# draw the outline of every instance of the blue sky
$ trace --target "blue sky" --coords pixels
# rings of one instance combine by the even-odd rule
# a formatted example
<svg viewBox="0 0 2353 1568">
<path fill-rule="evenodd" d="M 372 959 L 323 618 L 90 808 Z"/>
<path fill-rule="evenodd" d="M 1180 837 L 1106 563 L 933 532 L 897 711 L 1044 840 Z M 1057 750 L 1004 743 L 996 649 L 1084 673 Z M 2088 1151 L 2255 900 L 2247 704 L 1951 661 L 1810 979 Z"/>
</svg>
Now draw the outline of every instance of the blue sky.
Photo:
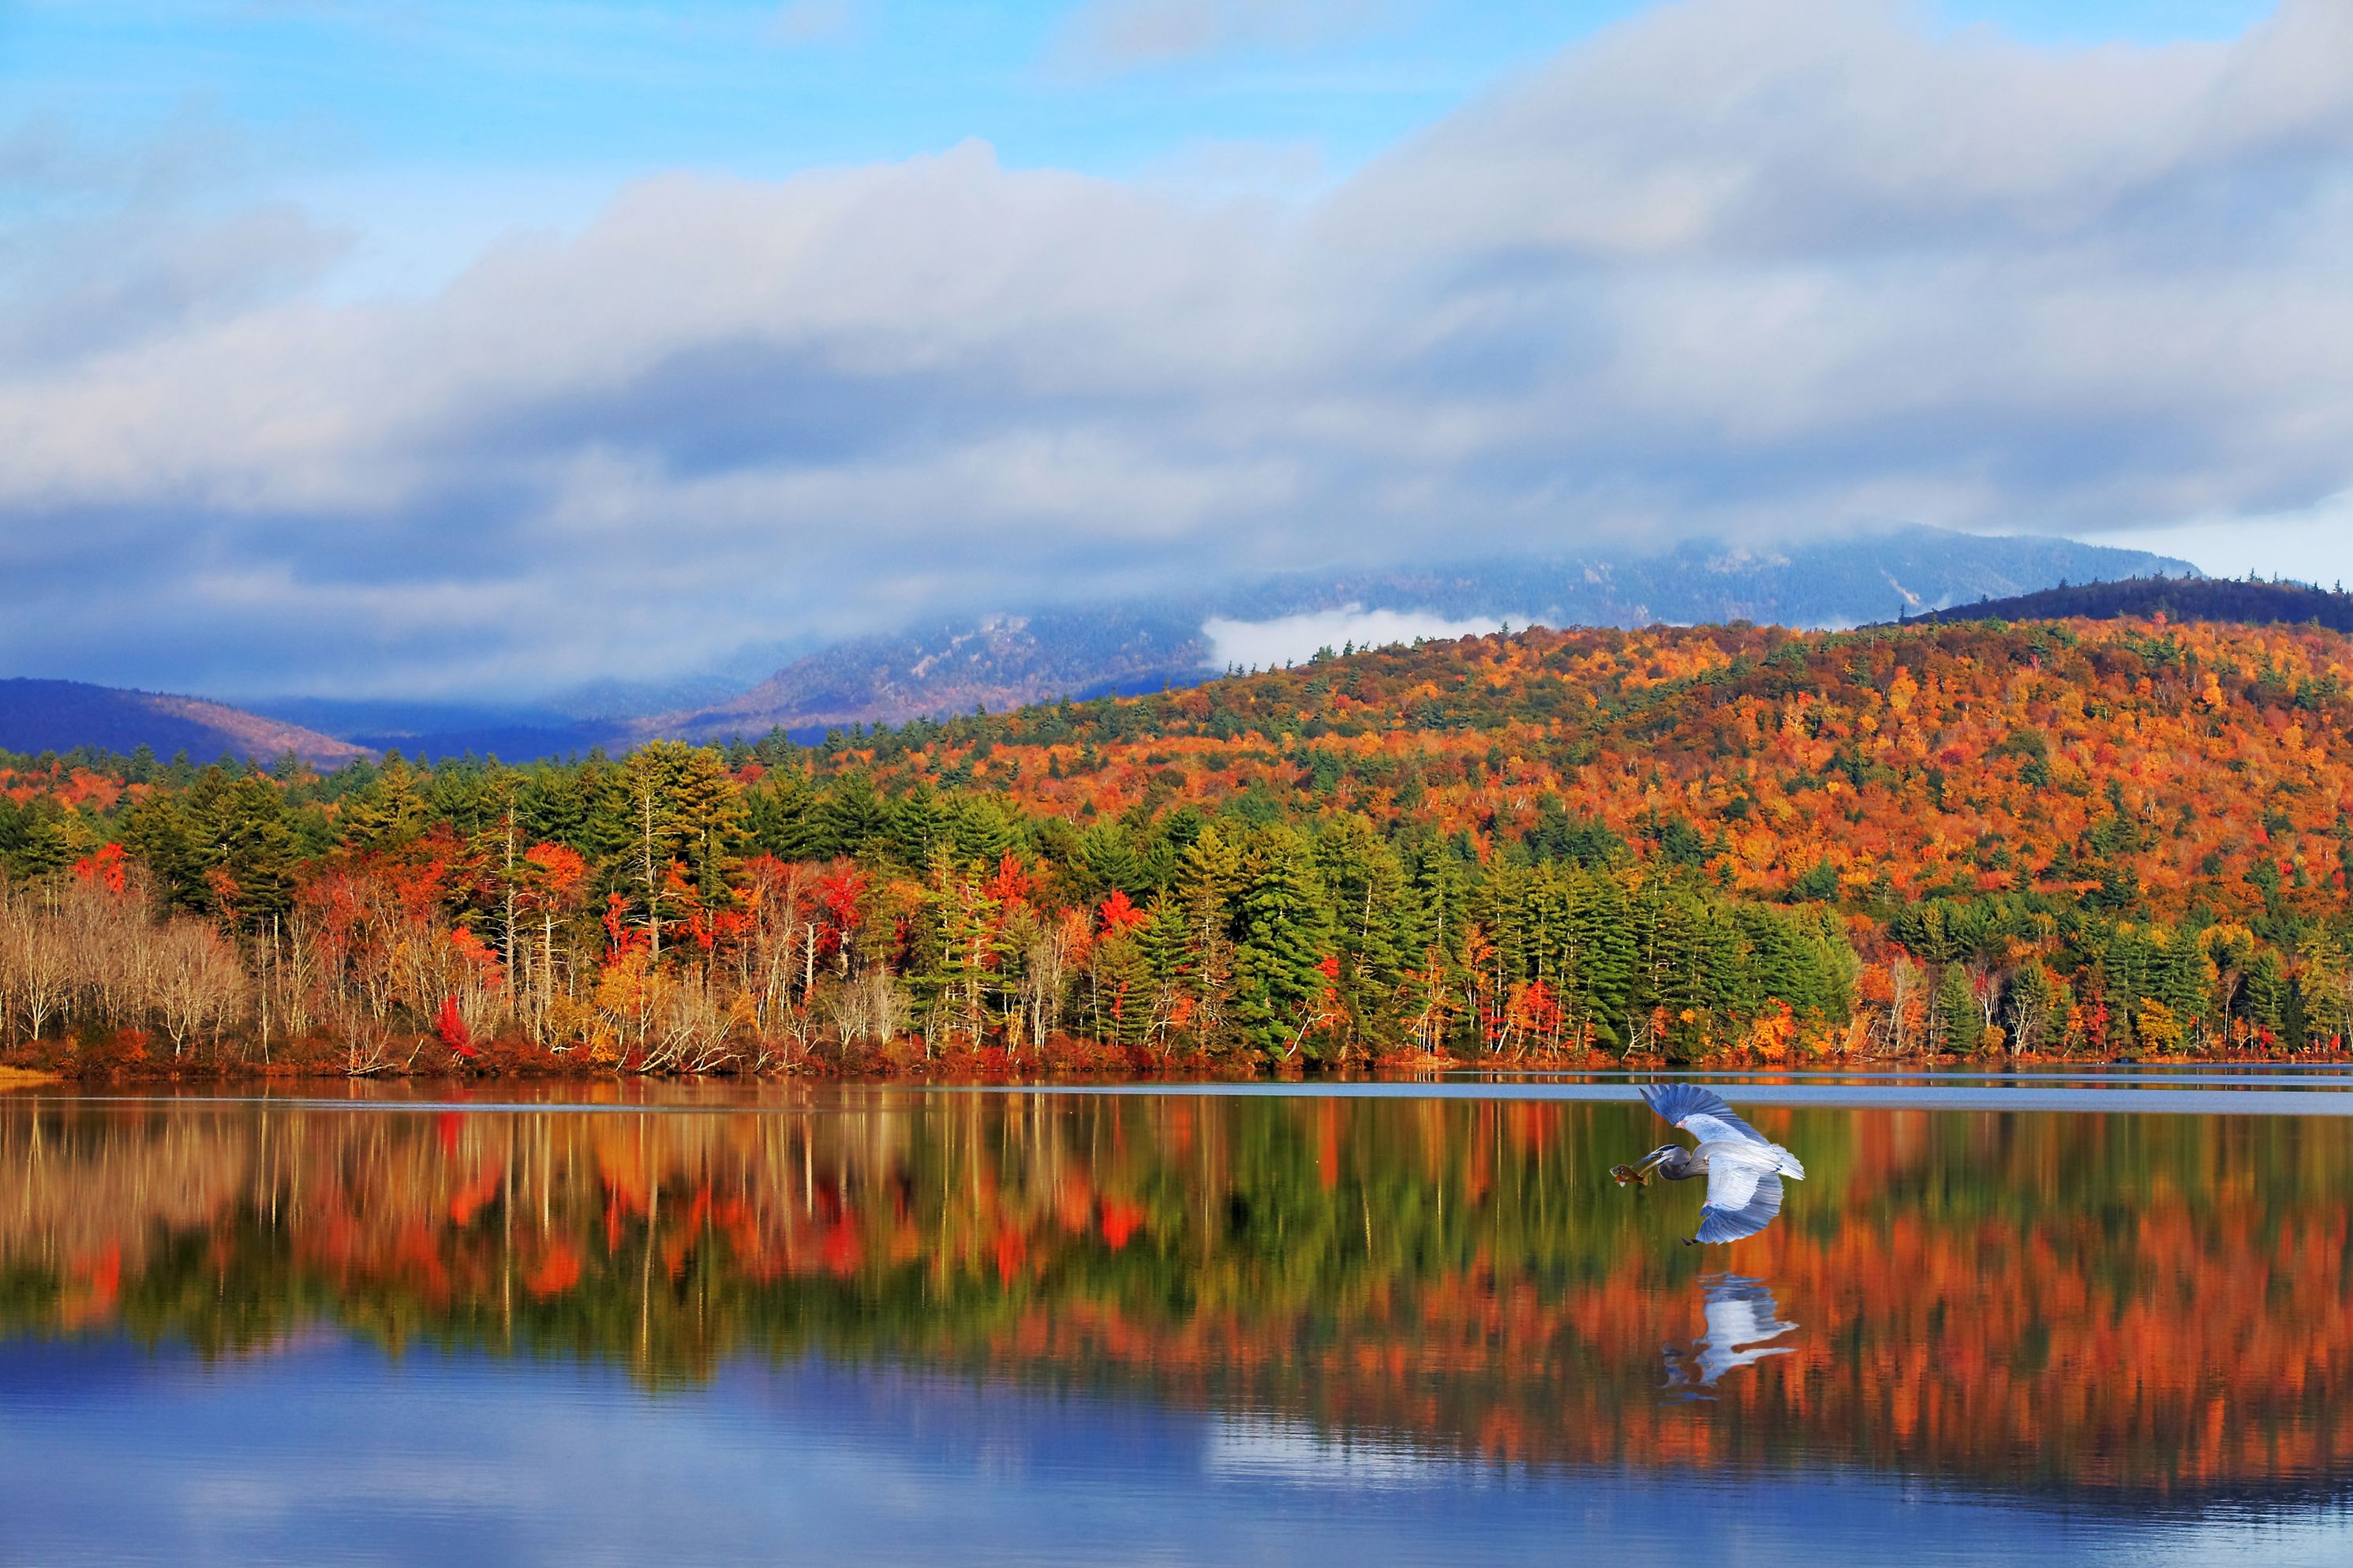
<svg viewBox="0 0 2353 1568">
<path fill-rule="evenodd" d="M 659 679 L 727 665 L 744 652 L 1064 599 L 1134 595 L 1206 572 L 1392 564 L 1474 544 L 1486 555 L 1704 537 L 1754 543 L 1888 523 L 2069 535 L 2167 549 L 2213 569 L 2353 578 L 2353 10 L 2337 0 L 1071 0 L 1063 4 L 546 0 L 0 0 L 0 670 L 248 695 L 532 694 L 609 676 Z"/>
<path fill-rule="evenodd" d="M 0 9 L 0 74 L 17 110 L 60 113 L 92 132 L 139 132 L 198 101 L 289 157 L 467 174 L 485 167 L 612 175 L 683 163 L 762 176 L 817 164 L 902 156 L 978 135 L 1012 162 L 1131 174 L 1203 139 L 1314 143 L 1337 164 L 1352 164 L 1599 26 L 1644 8 L 1630 0 L 1342 1 L 1289 6 L 1304 16 L 1293 27 L 1226 26 L 1122 57 L 1088 18 L 1117 8 L 1051 1 L 684 0 L 668 5 L 616 0 L 12 0 Z M 2031 40 L 2073 45 L 2229 37 L 2270 8 L 2261 0 L 1947 0 L 1931 13 L 1947 26 L 1989 26 Z"/>
<path fill-rule="evenodd" d="M 345 286 L 417 287 L 439 281 L 506 228 L 584 221 L 623 180 L 681 166 L 765 179 L 816 166 L 904 158 L 977 137 L 1008 164 L 1284 195 L 1327 185 L 1482 91 L 1642 5 L 1635 0 L 1327 0 L 1074 5 L 1068 0 L 681 0 L 670 5 L 607 0 L 0 0 L 0 101 L 99 141 L 141 139 L 203 124 L 240 182 L 287 187 L 362 237 Z M 2062 47 L 2229 37 L 2270 8 L 2263 0 L 1947 0 L 1930 13 L 1946 27 L 1986 26 Z M 1199 35 L 1121 48 L 1105 17 L 1162 11 L 1218 13 Z M 1240 16 L 1288 10 L 1298 19 L 1253 26 Z"/>
</svg>

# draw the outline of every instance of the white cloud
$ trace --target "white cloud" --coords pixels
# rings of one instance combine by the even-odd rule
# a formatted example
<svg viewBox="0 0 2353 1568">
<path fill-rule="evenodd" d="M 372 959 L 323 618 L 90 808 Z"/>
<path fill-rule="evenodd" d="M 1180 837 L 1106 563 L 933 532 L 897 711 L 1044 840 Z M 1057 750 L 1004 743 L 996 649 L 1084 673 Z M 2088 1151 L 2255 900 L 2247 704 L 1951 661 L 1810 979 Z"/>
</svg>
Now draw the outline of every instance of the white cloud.
<svg viewBox="0 0 2353 1568">
<path fill-rule="evenodd" d="M 1062 46 L 1065 56 L 1084 66 L 1114 69 L 1166 65 L 1252 48 L 1303 49 L 1350 37 L 1381 23 L 1388 8 L 1383 0 L 1088 0 L 1071 17 Z"/>
<path fill-rule="evenodd" d="M 1920 27 L 1898 0 L 1688 0 L 1608 30 L 1317 197 L 1283 205 L 1001 165 L 987 146 L 764 184 L 678 174 L 633 183 L 576 232 L 511 237 L 423 298 L 347 302 L 305 284 L 332 238 L 280 207 L 178 203 L 147 233 L 138 181 L 113 176 L 95 216 L 138 243 L 85 246 L 63 273 L 15 226 L 0 290 L 0 661 L 250 691 L 256 673 L 299 668 L 317 686 L 568 685 L 590 674 L 661 675 L 734 646 L 1250 570 L 1609 546 L 1694 534 L 1775 535 L 1885 520 L 2081 533 L 2294 514 L 2352 487 L 2353 5 L 2296 0 L 2235 43 L 2064 52 Z M 0 179 L 70 184 L 75 160 L 37 134 L 0 144 Z M 190 581 L 240 585 L 235 603 L 183 592 Z"/>
<path fill-rule="evenodd" d="M 1367 609 L 1358 603 L 1337 609 L 1303 613 L 1251 622 L 1213 616 L 1201 628 L 1211 647 L 1211 663 L 1266 668 L 1307 661 L 1322 649 L 1383 647 L 1419 640 L 1443 641 L 1494 632 L 1505 625 L 1525 627 L 1530 618 L 1511 616 L 1457 619 L 1422 610 Z"/>
</svg>

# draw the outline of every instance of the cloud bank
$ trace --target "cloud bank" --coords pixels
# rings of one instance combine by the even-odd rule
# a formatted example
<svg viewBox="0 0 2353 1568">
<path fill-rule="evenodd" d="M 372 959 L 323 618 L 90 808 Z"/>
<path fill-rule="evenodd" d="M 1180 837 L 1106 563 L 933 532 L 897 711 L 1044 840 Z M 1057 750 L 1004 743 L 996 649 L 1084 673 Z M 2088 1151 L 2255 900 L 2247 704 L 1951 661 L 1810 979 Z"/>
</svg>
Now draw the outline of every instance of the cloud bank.
<svg viewBox="0 0 2353 1568">
<path fill-rule="evenodd" d="M 1308 660 L 1324 648 L 1338 650 L 1346 646 L 1378 647 L 1412 642 L 1415 639 L 1447 640 L 1493 633 L 1506 624 L 1527 626 L 1531 619 L 1525 615 L 1461 619 L 1428 611 L 1366 609 L 1359 603 L 1337 609 L 1303 613 L 1253 621 L 1210 617 L 1202 627 L 1213 663 L 1267 668 Z"/>
<path fill-rule="evenodd" d="M 1689 0 L 1608 30 L 1398 148 L 1306 207 L 1189 200 L 1165 188 L 1002 166 L 985 145 L 760 185 L 681 173 L 630 185 L 580 234 L 512 239 L 425 302 L 334 303 L 316 287 L 337 242 L 293 210 L 161 207 L 146 186 L 85 180 L 75 200 L 22 197 L 71 162 L 37 140 L 0 143 L 10 222 L 0 264 L 0 667 L 236 692 L 510 692 L 692 667 L 740 644 L 1262 568 L 1604 545 L 1693 534 L 1788 535 L 1884 521 L 2079 532 L 2297 512 L 2353 486 L 2353 5 L 2295 0 L 2235 42 L 2052 52 L 1983 32 L 1930 33 L 1894 0 Z"/>
</svg>

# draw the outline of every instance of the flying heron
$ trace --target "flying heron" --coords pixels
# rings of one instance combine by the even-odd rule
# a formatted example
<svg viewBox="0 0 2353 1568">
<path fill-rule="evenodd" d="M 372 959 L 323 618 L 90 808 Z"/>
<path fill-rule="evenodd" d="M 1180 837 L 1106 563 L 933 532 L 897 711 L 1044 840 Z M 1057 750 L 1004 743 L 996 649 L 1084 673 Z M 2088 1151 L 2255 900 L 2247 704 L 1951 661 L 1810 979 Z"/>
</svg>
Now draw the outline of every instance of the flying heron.
<svg viewBox="0 0 2353 1568">
<path fill-rule="evenodd" d="M 1729 1243 L 1758 1233 L 1778 1213 L 1783 1197 L 1782 1176 L 1803 1180 L 1805 1169 L 1789 1151 L 1764 1138 L 1713 1091 L 1692 1083 L 1643 1086 L 1641 1097 L 1660 1117 L 1698 1139 L 1695 1148 L 1668 1142 L 1632 1166 L 1613 1166 L 1612 1174 L 1621 1185 L 1642 1185 L 1652 1171 L 1672 1181 L 1705 1175 L 1709 1183 L 1697 1230 L 1685 1245 Z"/>
</svg>

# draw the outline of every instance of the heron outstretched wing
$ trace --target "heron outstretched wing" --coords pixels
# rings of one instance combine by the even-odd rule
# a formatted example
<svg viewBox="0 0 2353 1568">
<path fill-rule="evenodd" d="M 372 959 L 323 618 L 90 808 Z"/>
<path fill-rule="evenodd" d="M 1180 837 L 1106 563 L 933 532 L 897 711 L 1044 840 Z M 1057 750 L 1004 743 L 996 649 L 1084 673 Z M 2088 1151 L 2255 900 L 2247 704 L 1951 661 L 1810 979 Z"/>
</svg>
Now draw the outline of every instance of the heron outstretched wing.
<svg viewBox="0 0 2353 1568">
<path fill-rule="evenodd" d="M 1739 1117 L 1718 1094 L 1696 1084 L 1674 1083 L 1642 1086 L 1642 1098 L 1666 1121 L 1693 1134 L 1701 1142 L 1745 1140 L 1768 1145 L 1770 1141 Z"/>
<path fill-rule="evenodd" d="M 1701 1211 L 1700 1223 L 1694 1240 L 1704 1245 L 1739 1240 L 1761 1231 L 1780 1211 L 1784 1189 L 1779 1176 L 1770 1170 L 1736 1161 L 1718 1160 L 1709 1170 L 1707 1199 Z"/>
</svg>

